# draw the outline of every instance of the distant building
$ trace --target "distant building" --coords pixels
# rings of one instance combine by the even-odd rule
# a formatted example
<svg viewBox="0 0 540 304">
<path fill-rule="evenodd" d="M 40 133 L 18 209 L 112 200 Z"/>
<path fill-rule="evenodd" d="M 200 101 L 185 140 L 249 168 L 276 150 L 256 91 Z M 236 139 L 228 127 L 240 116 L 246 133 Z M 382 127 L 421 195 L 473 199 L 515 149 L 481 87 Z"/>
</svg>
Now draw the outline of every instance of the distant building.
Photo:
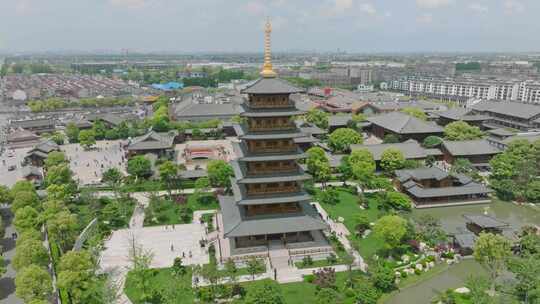
<svg viewBox="0 0 540 304">
<path fill-rule="evenodd" d="M 392 112 L 383 115 L 368 117 L 368 121 L 372 124 L 371 131 L 374 135 L 382 139 L 388 134 L 396 135 L 402 141 L 413 139 L 419 141 L 423 141 L 426 137 L 434 135 L 435 136 L 443 136 L 443 129 L 439 126 L 433 123 L 427 122 L 412 116 L 399 112 Z"/>
<path fill-rule="evenodd" d="M 54 120 L 50 119 L 34 119 L 30 120 L 11 121 L 10 127 L 14 129 L 19 129 L 19 128 L 36 133 L 36 134 L 51 133 L 55 131 L 56 126 Z"/>
<path fill-rule="evenodd" d="M 452 175 L 440 169 L 434 167 L 432 168 L 427 168 L 404 170 L 395 170 L 396 177 L 394 181 L 398 189 L 411 197 L 417 208 L 456 205 L 475 203 L 483 203 L 490 202 L 488 194 L 492 191 L 484 185 L 475 182 L 470 178 L 461 174 Z"/>
<path fill-rule="evenodd" d="M 472 125 L 485 129 L 511 128 L 522 131 L 530 131 L 536 129 L 540 129 L 540 105 L 536 105 L 507 101 L 486 101 L 482 100 L 468 108 L 456 108 L 446 111 L 438 113 L 438 122 L 442 125 L 457 121 L 464 121 Z"/>
<path fill-rule="evenodd" d="M 58 145 L 51 141 L 43 141 L 35 146 L 30 150 L 27 153 L 25 157 L 25 162 L 33 166 L 38 167 L 42 167 L 44 164 L 44 162 L 47 158 L 49 153 L 60 150 Z"/>
<path fill-rule="evenodd" d="M 473 166 L 479 169 L 489 169 L 489 162 L 493 157 L 502 152 L 501 150 L 494 146 L 484 139 L 478 140 L 456 141 L 444 141 L 441 148 L 444 156 L 444 160 L 452 165 L 457 159 L 465 159 L 471 162 Z"/>
<path fill-rule="evenodd" d="M 159 157 L 172 157 L 174 154 L 175 139 L 178 134 L 176 131 L 160 132 L 151 131 L 143 136 L 138 137 L 134 139 L 128 144 L 127 148 L 129 155 L 142 155 L 150 153 L 158 156 Z"/>
</svg>

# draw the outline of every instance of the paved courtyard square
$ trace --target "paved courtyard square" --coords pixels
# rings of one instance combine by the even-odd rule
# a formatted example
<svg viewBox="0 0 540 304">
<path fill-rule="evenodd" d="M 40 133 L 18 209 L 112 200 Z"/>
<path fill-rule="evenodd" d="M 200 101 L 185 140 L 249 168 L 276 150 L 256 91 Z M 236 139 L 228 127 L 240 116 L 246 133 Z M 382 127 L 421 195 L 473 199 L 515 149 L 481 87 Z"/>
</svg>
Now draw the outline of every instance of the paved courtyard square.
<svg viewBox="0 0 540 304">
<path fill-rule="evenodd" d="M 151 251 L 154 255 L 151 268 L 160 268 L 171 267 L 175 258 L 181 256 L 184 251 L 185 257 L 183 259 L 184 265 L 205 264 L 209 263 L 209 256 L 206 248 L 201 248 L 199 242 L 201 239 L 206 238 L 204 225 L 198 224 L 190 224 L 176 225 L 174 230 L 171 225 L 163 226 L 148 227 L 136 229 L 125 229 L 114 231 L 110 239 L 106 241 L 105 246 L 107 248 L 103 251 L 100 262 L 101 268 L 106 271 L 130 266 L 129 255 L 129 250 L 132 245 L 134 235 L 136 244 L 146 250 Z M 191 250 L 191 257 L 188 256 Z"/>
<path fill-rule="evenodd" d="M 66 156 L 70 161 L 70 168 L 75 174 L 74 178 L 79 180 L 82 185 L 96 184 L 100 183 L 103 172 L 110 168 L 118 168 L 121 172 L 125 172 L 127 159 L 124 157 L 125 151 L 122 147 L 124 141 L 120 140 L 115 140 L 113 141 L 98 141 L 95 146 L 95 147 L 90 150 L 86 151 L 78 144 L 69 144 L 61 146 L 61 150 L 65 152 Z"/>
</svg>

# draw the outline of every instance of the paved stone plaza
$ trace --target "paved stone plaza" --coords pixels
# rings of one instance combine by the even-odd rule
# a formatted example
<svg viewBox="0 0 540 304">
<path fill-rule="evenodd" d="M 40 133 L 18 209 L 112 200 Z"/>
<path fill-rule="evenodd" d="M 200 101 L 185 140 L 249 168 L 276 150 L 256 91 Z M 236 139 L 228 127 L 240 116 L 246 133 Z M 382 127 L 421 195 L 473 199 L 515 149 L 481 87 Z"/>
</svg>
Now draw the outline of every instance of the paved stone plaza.
<svg viewBox="0 0 540 304">
<path fill-rule="evenodd" d="M 17 181 L 23 179 L 22 177 L 23 171 L 21 170 L 23 161 L 27 153 L 31 148 L 21 148 L 13 150 L 9 149 L 5 151 L 0 156 L 0 184 L 10 187 Z M 8 168 L 15 165 L 15 169 L 10 172 Z"/>
<path fill-rule="evenodd" d="M 159 226 L 136 229 L 125 229 L 114 231 L 110 239 L 106 241 L 104 250 L 100 260 L 100 266 L 104 271 L 121 268 L 125 268 L 130 266 L 129 257 L 129 250 L 132 245 L 133 235 L 135 238 L 135 242 L 145 250 L 151 251 L 154 255 L 151 268 L 160 268 L 171 267 L 175 258 L 181 256 L 183 252 L 186 256 L 183 260 L 185 265 L 204 264 L 209 263 L 209 256 L 206 248 L 200 248 L 199 241 L 206 237 L 203 224 L 184 224 L 182 225 L 176 225 L 174 230 L 171 226 Z M 191 257 L 188 255 L 191 250 Z"/>
<path fill-rule="evenodd" d="M 79 180 L 82 185 L 96 184 L 100 183 L 103 172 L 110 168 L 114 167 L 119 168 L 121 172 L 125 172 L 127 159 L 125 157 L 125 150 L 121 148 L 125 141 L 119 140 L 113 141 L 98 141 L 95 146 L 95 147 L 90 150 L 86 151 L 78 144 L 69 144 L 61 146 L 61 150 L 64 151 L 67 157 L 70 161 L 70 166 L 75 175 L 74 178 Z"/>
</svg>

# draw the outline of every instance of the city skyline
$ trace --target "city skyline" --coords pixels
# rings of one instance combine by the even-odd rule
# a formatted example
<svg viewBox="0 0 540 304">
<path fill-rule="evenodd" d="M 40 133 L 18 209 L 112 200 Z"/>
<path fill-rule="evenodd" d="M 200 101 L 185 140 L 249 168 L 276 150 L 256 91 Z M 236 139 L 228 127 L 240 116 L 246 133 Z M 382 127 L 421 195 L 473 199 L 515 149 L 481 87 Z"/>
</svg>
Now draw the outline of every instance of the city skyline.
<svg viewBox="0 0 540 304">
<path fill-rule="evenodd" d="M 275 33 L 274 51 L 341 51 L 365 53 L 442 52 L 507 52 L 540 50 L 540 41 L 534 39 L 536 30 L 534 12 L 540 10 L 540 2 L 531 0 L 478 0 L 474 1 L 456 0 L 407 0 L 398 2 L 386 0 L 377 1 L 363 0 L 288 1 L 278 0 L 267 1 L 253 0 L 218 1 L 124 0 L 75 1 L 59 0 L 0 1 L 0 19 L 4 25 L 0 29 L 0 52 L 86 51 L 127 49 L 137 52 L 262 52 L 262 43 L 256 44 L 266 17 L 272 18 Z"/>
</svg>

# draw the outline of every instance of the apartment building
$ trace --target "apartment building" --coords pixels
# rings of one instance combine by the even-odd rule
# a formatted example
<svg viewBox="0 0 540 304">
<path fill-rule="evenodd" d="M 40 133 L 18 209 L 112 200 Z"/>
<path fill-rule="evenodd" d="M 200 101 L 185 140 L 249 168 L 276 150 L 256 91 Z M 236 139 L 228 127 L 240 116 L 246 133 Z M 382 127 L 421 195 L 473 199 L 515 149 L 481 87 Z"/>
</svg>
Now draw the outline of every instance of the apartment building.
<svg viewBox="0 0 540 304">
<path fill-rule="evenodd" d="M 512 80 L 514 81 L 481 79 L 473 78 L 428 78 L 406 77 L 401 79 L 392 81 L 389 86 L 390 89 L 395 90 L 402 91 L 415 96 L 419 95 L 463 102 L 471 98 L 489 100 L 507 100 L 518 101 L 528 103 L 540 103 L 540 83 L 530 81 Z"/>
</svg>

